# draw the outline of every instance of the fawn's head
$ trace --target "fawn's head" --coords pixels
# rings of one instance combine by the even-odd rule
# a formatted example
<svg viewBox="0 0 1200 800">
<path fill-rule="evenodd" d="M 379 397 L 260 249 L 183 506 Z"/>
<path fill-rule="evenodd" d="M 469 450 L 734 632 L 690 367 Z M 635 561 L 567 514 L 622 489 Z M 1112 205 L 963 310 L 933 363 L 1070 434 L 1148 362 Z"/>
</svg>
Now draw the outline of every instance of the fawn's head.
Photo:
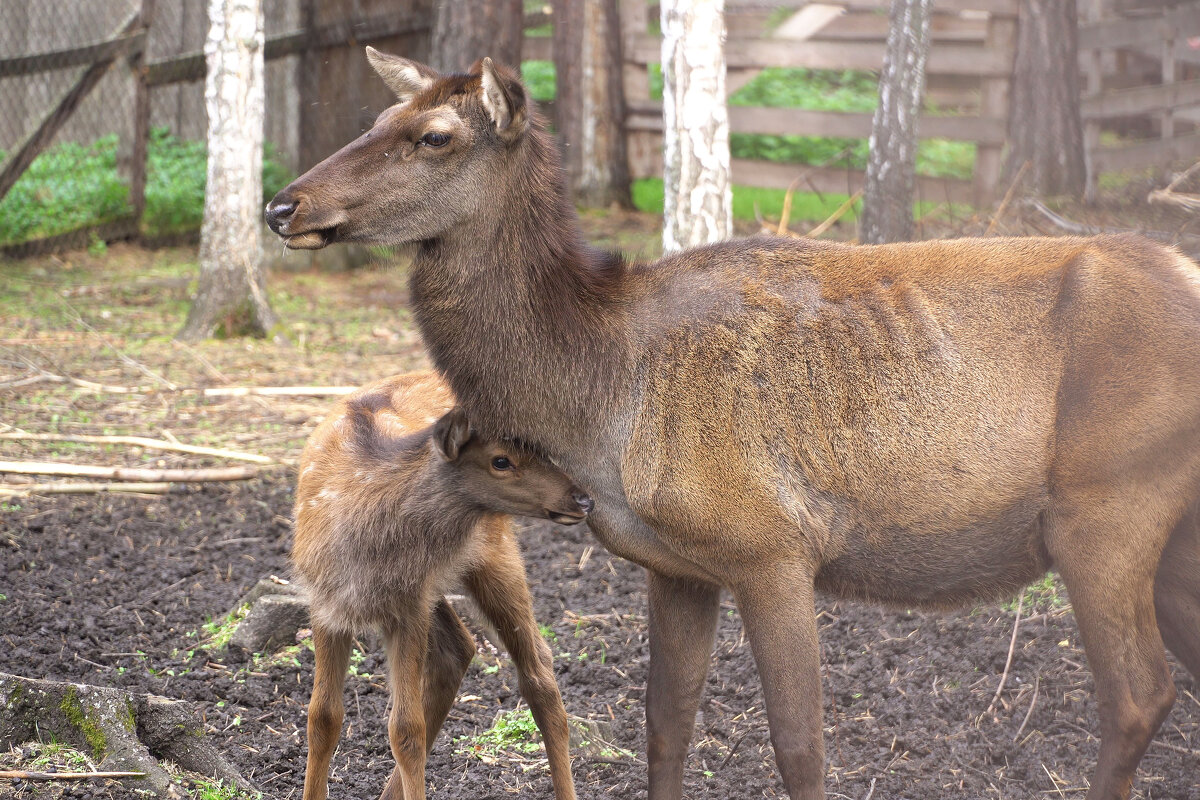
<svg viewBox="0 0 1200 800">
<path fill-rule="evenodd" d="M 473 432 L 462 408 L 455 408 L 443 416 L 435 425 L 432 437 L 435 449 L 453 471 L 458 487 L 470 500 L 489 510 L 518 515 L 544 517 L 561 524 L 580 523 L 593 508 L 593 501 L 564 474 L 539 456 L 511 442 L 484 439 Z"/>
<path fill-rule="evenodd" d="M 523 140 L 530 126 L 530 105 L 525 89 L 514 73 L 483 58 L 468 74 L 441 75 L 423 64 L 366 48 L 371 65 L 397 97 L 398 103 L 380 114 L 373 127 L 281 190 L 266 207 L 265 220 L 289 248 L 314 249 L 339 241 L 388 244 L 432 239 L 469 219 L 482 207 L 499 205 L 506 191 L 509 152 Z"/>
</svg>

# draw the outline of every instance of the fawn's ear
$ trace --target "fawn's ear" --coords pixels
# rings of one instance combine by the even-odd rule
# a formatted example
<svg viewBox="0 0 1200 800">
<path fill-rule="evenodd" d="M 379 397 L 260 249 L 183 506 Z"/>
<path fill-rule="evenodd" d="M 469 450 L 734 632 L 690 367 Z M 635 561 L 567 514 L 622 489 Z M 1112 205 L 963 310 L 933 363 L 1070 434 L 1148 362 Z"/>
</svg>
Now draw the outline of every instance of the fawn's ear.
<svg viewBox="0 0 1200 800">
<path fill-rule="evenodd" d="M 507 141 L 513 141 L 527 130 L 529 121 L 528 102 L 524 87 L 518 79 L 506 70 L 498 68 L 490 58 L 485 58 L 479 63 L 481 79 L 481 99 L 501 138 Z"/>
<path fill-rule="evenodd" d="M 468 419 L 464 411 L 460 406 L 456 406 L 441 417 L 435 425 L 432 437 L 435 448 L 446 461 L 453 462 L 457 460 L 463 447 L 472 438 Z"/>
<path fill-rule="evenodd" d="M 416 94 L 429 88 L 439 76 L 432 68 L 411 60 L 381 52 L 370 46 L 366 46 L 366 53 L 369 63 L 401 103 L 407 102 Z"/>
</svg>

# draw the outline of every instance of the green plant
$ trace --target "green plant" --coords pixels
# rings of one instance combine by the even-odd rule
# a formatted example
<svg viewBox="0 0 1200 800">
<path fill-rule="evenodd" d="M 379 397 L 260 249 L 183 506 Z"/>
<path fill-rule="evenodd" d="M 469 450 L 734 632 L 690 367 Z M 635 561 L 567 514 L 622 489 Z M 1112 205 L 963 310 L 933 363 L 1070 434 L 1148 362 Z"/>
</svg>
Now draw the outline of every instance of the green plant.
<svg viewBox="0 0 1200 800">
<path fill-rule="evenodd" d="M 540 736 L 529 708 L 510 711 L 502 712 L 497 715 L 490 729 L 472 737 L 461 737 L 455 741 L 463 746 L 455 752 L 478 757 L 493 756 L 502 752 L 533 753 L 541 749 Z"/>
<path fill-rule="evenodd" d="M 208 650 L 219 650 L 227 646 L 237 626 L 249 612 L 250 606 L 248 603 L 241 606 L 220 619 L 210 618 L 200 627 L 206 638 L 198 644 L 201 647 Z"/>
<path fill-rule="evenodd" d="M 262 800 L 262 792 L 241 790 L 232 785 L 227 785 L 223 781 L 206 778 L 198 778 L 193 781 L 196 788 L 194 795 L 194 800 Z"/>
<path fill-rule="evenodd" d="M 521 68 L 522 78 L 532 98 L 538 102 L 548 102 L 553 101 L 556 95 L 556 72 L 553 61 L 535 60 L 522 61 Z"/>
</svg>

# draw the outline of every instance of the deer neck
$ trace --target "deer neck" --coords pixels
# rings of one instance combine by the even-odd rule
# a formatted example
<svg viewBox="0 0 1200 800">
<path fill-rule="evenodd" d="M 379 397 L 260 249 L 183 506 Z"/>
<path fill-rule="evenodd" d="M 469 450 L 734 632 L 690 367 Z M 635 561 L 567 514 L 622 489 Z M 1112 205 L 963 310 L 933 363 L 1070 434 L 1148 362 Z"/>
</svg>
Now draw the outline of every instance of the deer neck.
<svg viewBox="0 0 1200 800">
<path fill-rule="evenodd" d="M 628 325 L 620 299 L 623 267 L 617 260 L 586 245 L 552 155 L 553 145 L 534 135 L 508 189 L 465 227 L 422 244 L 411 273 L 412 300 L 418 325 L 436 367 L 444 373 L 475 426 L 487 434 L 520 438 L 554 457 L 590 445 L 611 402 L 625 390 L 630 370 Z"/>
</svg>

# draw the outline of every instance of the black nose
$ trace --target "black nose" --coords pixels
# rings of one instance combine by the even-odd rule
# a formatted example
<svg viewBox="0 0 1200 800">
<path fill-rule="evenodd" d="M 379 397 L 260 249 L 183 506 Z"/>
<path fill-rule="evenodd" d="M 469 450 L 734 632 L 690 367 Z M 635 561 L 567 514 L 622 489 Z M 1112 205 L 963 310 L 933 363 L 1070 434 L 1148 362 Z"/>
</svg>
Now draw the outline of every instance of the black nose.
<svg viewBox="0 0 1200 800">
<path fill-rule="evenodd" d="M 265 219 L 268 225 L 274 232 L 279 233 L 281 228 L 293 214 L 298 204 L 294 201 L 284 201 L 274 200 L 267 205 L 265 212 Z"/>
<path fill-rule="evenodd" d="M 587 495 L 581 492 L 577 492 L 572 495 L 578 506 L 581 511 L 586 514 L 590 513 L 594 507 L 594 501 Z"/>
</svg>

